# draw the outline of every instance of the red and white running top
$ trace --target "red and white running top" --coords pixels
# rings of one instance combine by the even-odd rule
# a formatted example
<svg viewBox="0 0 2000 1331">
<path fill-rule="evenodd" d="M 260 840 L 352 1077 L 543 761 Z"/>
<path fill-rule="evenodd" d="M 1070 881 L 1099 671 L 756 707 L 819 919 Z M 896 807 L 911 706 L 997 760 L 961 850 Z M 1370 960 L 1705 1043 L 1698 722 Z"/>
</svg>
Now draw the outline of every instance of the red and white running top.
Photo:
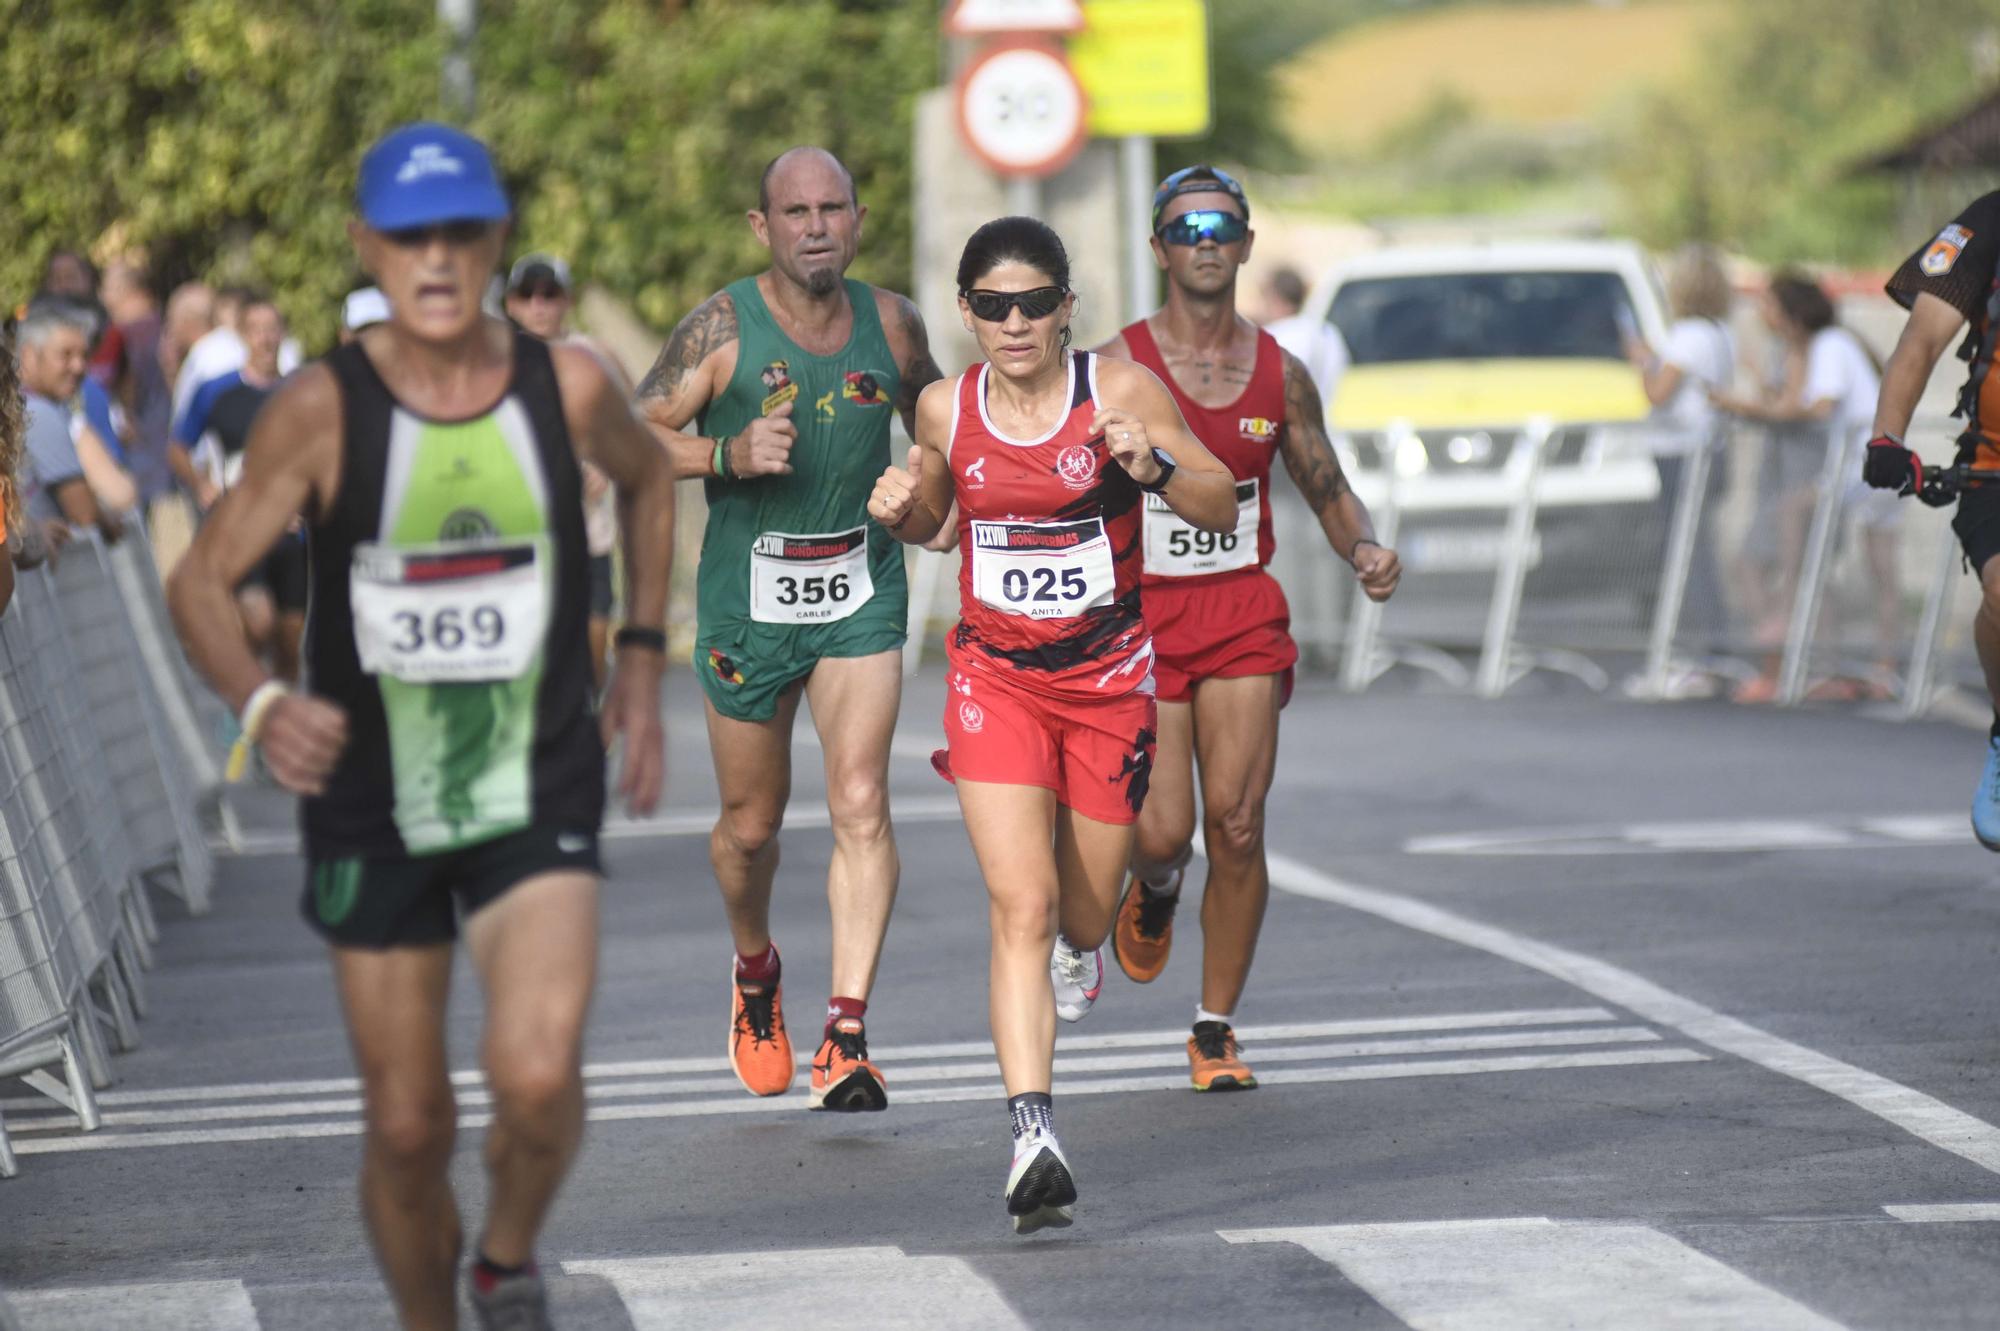
<svg viewBox="0 0 2000 1331">
<path fill-rule="evenodd" d="M 1147 498 L 1144 539 L 1144 583 L 1186 586 L 1269 565 L 1274 549 L 1269 487 L 1273 460 L 1286 413 L 1284 352 L 1268 333 L 1258 331 L 1252 377 L 1238 398 L 1222 407 L 1207 407 L 1189 397 L 1176 382 L 1145 319 L 1127 326 L 1121 333 L 1134 361 L 1152 370 L 1168 387 L 1193 433 L 1235 475 L 1238 518 L 1233 532 L 1212 534 L 1193 527 L 1174 515 L 1157 496 Z"/>
<path fill-rule="evenodd" d="M 1077 350 L 1068 357 L 1068 411 L 1039 439 L 1017 440 L 1000 433 L 986 412 L 987 364 L 960 375 L 952 433 L 946 446 L 959 508 L 961 622 L 947 640 L 953 667 L 1002 676 L 1031 690 L 1079 698 L 1152 691 L 1152 645 L 1140 610 L 1140 491 L 1090 426 L 1098 410 L 1095 355 Z"/>
</svg>

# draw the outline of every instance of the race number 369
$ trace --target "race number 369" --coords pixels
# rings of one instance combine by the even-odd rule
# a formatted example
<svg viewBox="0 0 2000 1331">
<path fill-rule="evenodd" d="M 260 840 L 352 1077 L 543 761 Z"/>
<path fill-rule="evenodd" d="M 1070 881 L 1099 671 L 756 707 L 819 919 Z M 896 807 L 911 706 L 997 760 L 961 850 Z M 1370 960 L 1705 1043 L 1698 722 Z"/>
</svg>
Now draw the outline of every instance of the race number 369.
<svg viewBox="0 0 2000 1331">
<path fill-rule="evenodd" d="M 368 545 L 358 546 L 349 573 L 356 651 L 363 670 L 413 683 L 467 683 L 517 679 L 533 663 L 544 635 L 548 610 L 538 541 L 510 543 L 450 543 L 413 549 Z"/>
</svg>

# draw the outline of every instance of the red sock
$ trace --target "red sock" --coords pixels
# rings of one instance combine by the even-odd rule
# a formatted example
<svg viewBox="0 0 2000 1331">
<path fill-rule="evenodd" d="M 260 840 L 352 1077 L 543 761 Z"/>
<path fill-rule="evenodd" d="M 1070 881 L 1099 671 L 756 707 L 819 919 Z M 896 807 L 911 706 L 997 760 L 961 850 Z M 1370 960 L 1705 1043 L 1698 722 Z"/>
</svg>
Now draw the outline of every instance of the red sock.
<svg viewBox="0 0 2000 1331">
<path fill-rule="evenodd" d="M 489 1294 L 500 1280 L 514 1276 L 536 1272 L 536 1265 L 532 1258 L 522 1266 L 512 1267 L 502 1266 L 481 1254 L 476 1257 L 471 1274 L 474 1286 L 482 1294 Z"/>
<path fill-rule="evenodd" d="M 848 997 L 834 996 L 829 999 L 826 1022 L 826 1027 L 829 1032 L 835 1022 L 846 1016 L 859 1020 L 864 1019 L 867 1006 L 866 1000 Z"/>
<path fill-rule="evenodd" d="M 781 967 L 779 955 L 773 943 L 760 956 L 748 957 L 739 954 L 735 961 L 735 975 L 740 980 L 771 982 L 778 979 Z"/>
</svg>

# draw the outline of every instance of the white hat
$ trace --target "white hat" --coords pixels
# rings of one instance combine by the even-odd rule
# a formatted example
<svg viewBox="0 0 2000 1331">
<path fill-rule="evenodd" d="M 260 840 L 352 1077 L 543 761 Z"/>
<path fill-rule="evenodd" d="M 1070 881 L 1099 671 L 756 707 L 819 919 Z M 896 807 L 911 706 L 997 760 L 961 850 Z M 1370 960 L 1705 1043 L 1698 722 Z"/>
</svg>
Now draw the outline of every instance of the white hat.
<svg viewBox="0 0 2000 1331">
<path fill-rule="evenodd" d="M 345 299 L 343 310 L 343 325 L 349 332 L 358 332 L 374 324 L 385 322 L 390 318 L 390 308 L 386 297 L 378 287 L 370 286 L 351 291 Z"/>
</svg>

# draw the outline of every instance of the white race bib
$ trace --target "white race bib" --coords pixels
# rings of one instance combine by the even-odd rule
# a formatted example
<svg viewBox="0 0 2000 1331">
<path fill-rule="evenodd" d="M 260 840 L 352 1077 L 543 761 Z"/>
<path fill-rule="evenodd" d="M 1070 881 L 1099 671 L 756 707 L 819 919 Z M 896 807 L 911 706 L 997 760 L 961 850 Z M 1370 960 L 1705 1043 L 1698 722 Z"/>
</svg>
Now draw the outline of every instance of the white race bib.
<svg viewBox="0 0 2000 1331">
<path fill-rule="evenodd" d="M 1077 521 L 1024 522 L 972 521 L 973 592 L 977 600 L 998 611 L 1039 619 L 1072 617 L 1113 601 L 1115 593 L 1115 572 L 1110 544 L 1100 518 Z"/>
<path fill-rule="evenodd" d="M 542 575 L 543 538 L 512 541 L 454 542 L 418 547 L 389 547 L 370 542 L 356 546 L 350 568 L 350 598 L 356 647 L 362 670 L 412 683 L 492 682 L 517 678 L 528 670 L 542 647 L 549 607 Z"/>
<path fill-rule="evenodd" d="M 805 624 L 834 622 L 852 615 L 873 596 L 873 586 L 869 563 L 866 526 L 828 535 L 802 535 L 768 532 L 759 535 L 751 548 L 751 620 L 762 623 Z"/>
<path fill-rule="evenodd" d="M 1218 533 L 1195 528 L 1171 511 L 1162 495 L 1144 495 L 1144 567 L 1148 574 L 1167 577 L 1188 577 L 1237 570 L 1257 563 L 1261 511 L 1257 479 L 1252 478 L 1236 484 L 1237 520 L 1233 532 Z"/>
</svg>

